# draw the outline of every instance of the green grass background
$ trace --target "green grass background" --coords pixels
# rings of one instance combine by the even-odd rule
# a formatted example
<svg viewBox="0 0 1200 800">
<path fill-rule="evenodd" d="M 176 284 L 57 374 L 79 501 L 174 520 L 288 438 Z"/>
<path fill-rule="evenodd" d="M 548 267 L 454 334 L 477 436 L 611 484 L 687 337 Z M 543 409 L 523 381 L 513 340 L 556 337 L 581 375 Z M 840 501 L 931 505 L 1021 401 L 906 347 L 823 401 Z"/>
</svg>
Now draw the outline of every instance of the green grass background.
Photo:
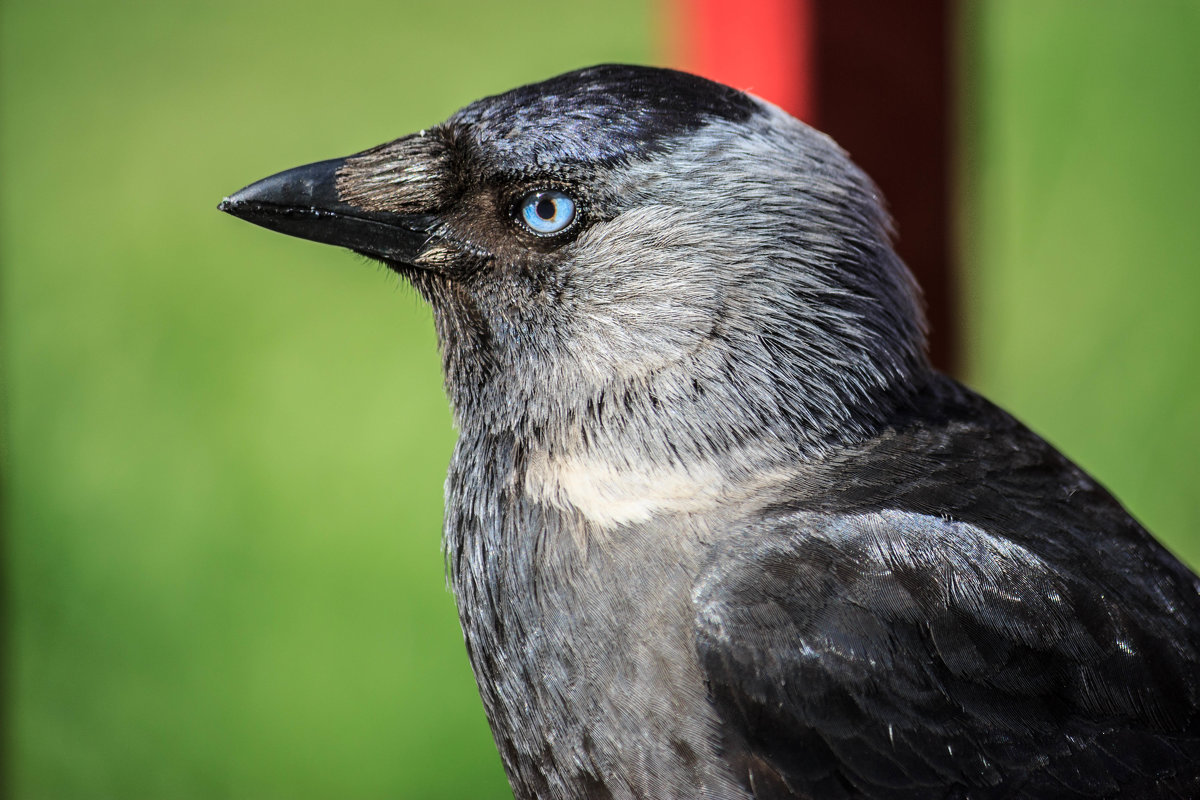
<svg viewBox="0 0 1200 800">
<path fill-rule="evenodd" d="M 1144 524 L 1191 564 L 1200 564 L 1200 51 L 1200 3 L 1190 0 L 1072 2 L 1068 0 L 994 0 L 969 5 L 963 45 L 966 74 L 963 228 L 966 257 L 964 284 L 969 382 L 1025 420 L 1108 486 Z"/>
<path fill-rule="evenodd" d="M 439 556 L 442 480 L 453 438 L 427 309 L 396 278 L 352 255 L 258 230 L 214 211 L 220 197 L 279 168 L 349 153 L 437 121 L 470 99 L 591 62 L 652 60 L 652 10 L 644 0 L 600 3 L 272 2 L 145 3 L 8 0 L 0 8 L 0 192 L 7 624 L 5 671 L 7 792 L 14 798 L 459 798 L 509 795 L 468 668 Z M 1200 563 L 1200 501 L 1195 490 L 1200 439 L 1200 223 L 1198 4 L 996 1 L 974 5 L 964 19 L 966 84 L 963 241 L 970 260 L 963 288 L 970 344 L 967 377 L 1089 467 L 1177 551 Z"/>
</svg>

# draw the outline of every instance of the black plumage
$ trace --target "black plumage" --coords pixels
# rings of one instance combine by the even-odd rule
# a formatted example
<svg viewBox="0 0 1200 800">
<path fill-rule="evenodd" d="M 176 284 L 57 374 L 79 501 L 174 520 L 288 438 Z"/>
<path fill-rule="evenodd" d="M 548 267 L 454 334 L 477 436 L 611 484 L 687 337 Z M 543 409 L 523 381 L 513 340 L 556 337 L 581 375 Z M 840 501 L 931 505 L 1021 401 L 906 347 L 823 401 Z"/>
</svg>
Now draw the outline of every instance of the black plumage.
<svg viewBox="0 0 1200 800">
<path fill-rule="evenodd" d="M 846 454 L 851 463 L 806 473 L 745 535 L 711 557 L 697 587 L 698 648 L 713 699 L 735 730 L 728 757 L 740 761 L 759 797 L 1192 797 L 1200 790 L 1200 657 L 1195 636 L 1196 580 L 1088 476 L 1004 412 L 946 380 L 936 380 L 918 415 Z"/>
<path fill-rule="evenodd" d="M 431 302 L 460 438 L 447 477 L 446 553 L 469 656 L 513 790 L 518 798 L 925 798 L 1190 797 L 1200 795 L 1200 584 L 1096 482 L 1014 419 L 928 366 L 918 293 L 895 252 L 876 189 L 830 140 L 751 96 L 679 72 L 603 65 L 478 101 L 436 127 L 353 156 L 280 173 L 225 199 L 222 209 L 281 232 L 349 247 L 397 270 Z"/>
</svg>

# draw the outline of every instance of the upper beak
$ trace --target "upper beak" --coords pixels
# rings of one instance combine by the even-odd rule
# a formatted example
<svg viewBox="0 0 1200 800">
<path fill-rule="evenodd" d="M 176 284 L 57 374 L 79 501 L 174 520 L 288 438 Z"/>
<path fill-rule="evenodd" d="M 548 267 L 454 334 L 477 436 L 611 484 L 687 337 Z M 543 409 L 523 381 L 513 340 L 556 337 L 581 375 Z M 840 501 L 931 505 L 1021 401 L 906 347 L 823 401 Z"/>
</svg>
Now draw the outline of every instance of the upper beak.
<svg viewBox="0 0 1200 800">
<path fill-rule="evenodd" d="M 371 257 L 404 264 L 412 264 L 428 240 L 434 217 L 427 215 L 370 211 L 342 201 L 337 190 L 337 175 L 347 159 L 331 159 L 280 172 L 250 185 L 224 199 L 217 209 L 269 229 L 309 240 L 341 246 Z"/>
</svg>

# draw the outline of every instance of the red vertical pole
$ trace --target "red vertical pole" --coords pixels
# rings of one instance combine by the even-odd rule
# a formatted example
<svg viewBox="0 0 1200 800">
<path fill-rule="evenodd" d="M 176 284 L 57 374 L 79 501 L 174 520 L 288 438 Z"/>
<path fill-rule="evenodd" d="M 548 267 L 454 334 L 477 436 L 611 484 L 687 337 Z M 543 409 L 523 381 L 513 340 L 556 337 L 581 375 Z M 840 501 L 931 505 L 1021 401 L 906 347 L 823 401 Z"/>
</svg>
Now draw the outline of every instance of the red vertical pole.
<svg viewBox="0 0 1200 800">
<path fill-rule="evenodd" d="M 929 349 L 935 366 L 952 371 L 958 358 L 950 211 L 953 150 L 951 138 L 952 110 L 951 37 L 953 0 L 722 0 L 661 0 L 668 63 L 757 94 L 832 135 L 879 184 L 897 224 L 898 250 L 924 289 L 932 331 Z"/>
<path fill-rule="evenodd" d="M 668 64 L 753 93 L 782 107 L 790 113 L 812 124 L 814 107 L 813 84 L 813 19 L 815 0 L 661 0 Z"/>
</svg>

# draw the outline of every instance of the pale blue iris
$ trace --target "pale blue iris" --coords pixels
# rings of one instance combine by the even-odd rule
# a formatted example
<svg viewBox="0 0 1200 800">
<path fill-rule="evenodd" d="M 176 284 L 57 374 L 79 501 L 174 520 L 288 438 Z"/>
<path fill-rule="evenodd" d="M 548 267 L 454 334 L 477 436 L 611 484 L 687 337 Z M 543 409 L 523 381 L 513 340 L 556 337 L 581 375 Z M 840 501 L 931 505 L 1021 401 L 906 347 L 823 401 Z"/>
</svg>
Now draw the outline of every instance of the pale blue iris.
<svg viewBox="0 0 1200 800">
<path fill-rule="evenodd" d="M 547 190 L 528 195 L 520 204 L 520 213 L 524 224 L 533 232 L 540 235 L 550 235 L 560 232 L 568 227 L 575 218 L 576 209 L 574 201 L 564 193 L 556 190 Z"/>
</svg>

